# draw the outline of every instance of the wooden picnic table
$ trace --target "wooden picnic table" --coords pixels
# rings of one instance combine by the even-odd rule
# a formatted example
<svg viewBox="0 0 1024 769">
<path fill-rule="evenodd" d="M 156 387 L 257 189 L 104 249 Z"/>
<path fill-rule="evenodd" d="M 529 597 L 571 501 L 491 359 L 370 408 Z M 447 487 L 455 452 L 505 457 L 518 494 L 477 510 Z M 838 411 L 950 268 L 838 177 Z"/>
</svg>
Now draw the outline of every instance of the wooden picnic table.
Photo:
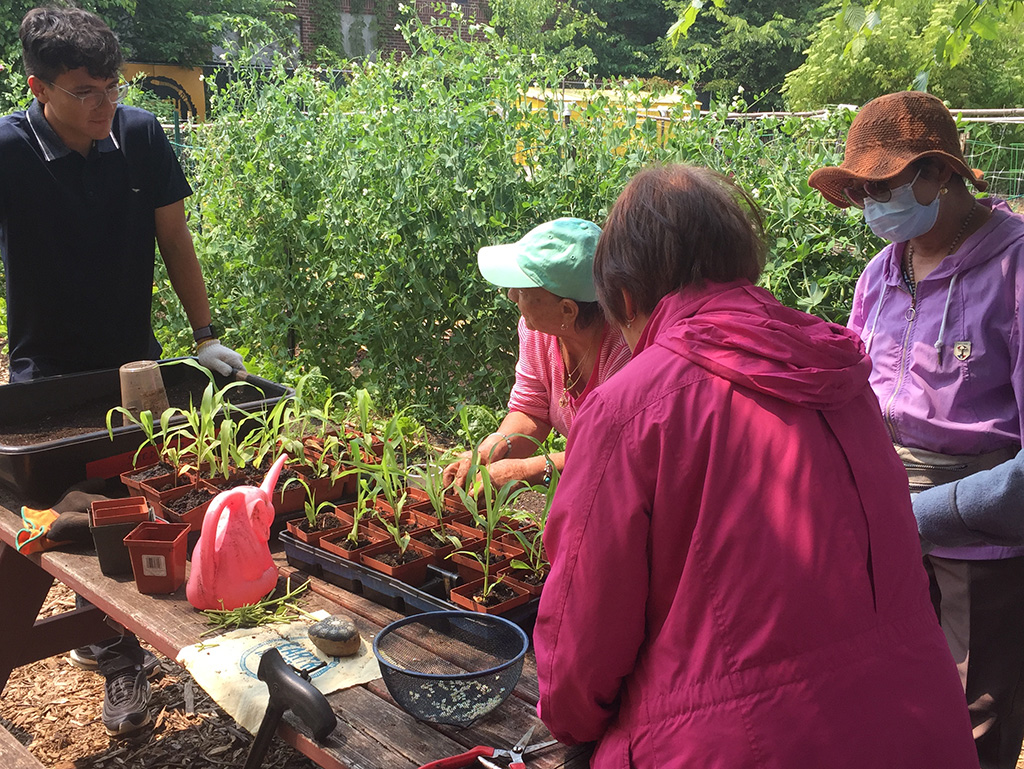
<svg viewBox="0 0 1024 769">
<path fill-rule="evenodd" d="M 21 528 L 20 506 L 11 491 L 0 490 L 0 602 L 0 678 L 1 692 L 13 668 L 111 637 L 113 627 L 124 626 L 169 659 L 176 659 L 180 650 L 198 642 L 202 633 L 210 628 L 186 600 L 184 586 L 172 595 L 140 595 L 131 578 L 103 576 L 92 548 L 61 549 L 24 557 L 14 546 L 16 532 Z M 338 718 L 337 725 L 325 744 L 318 744 L 304 724 L 289 713 L 282 721 L 277 735 L 325 769 L 411 769 L 478 745 L 509 748 L 532 726 L 537 726 L 533 742 L 550 738 L 535 713 L 538 696 L 535 660 L 531 649 L 527 656 L 521 678 L 512 696 L 490 714 L 466 729 L 419 722 L 396 705 L 381 678 L 328 696 Z M 381 628 L 401 616 L 392 610 L 313 577 L 299 604 L 308 611 L 320 609 L 351 616 L 364 638 L 371 640 Z M 582 769 L 588 765 L 588 749 L 557 745 L 526 757 L 529 769 Z M 55 578 L 89 601 L 93 606 L 37 621 L 38 613 Z M 306 579 L 306 575 L 288 565 L 282 553 L 276 553 L 282 577 Z"/>
</svg>

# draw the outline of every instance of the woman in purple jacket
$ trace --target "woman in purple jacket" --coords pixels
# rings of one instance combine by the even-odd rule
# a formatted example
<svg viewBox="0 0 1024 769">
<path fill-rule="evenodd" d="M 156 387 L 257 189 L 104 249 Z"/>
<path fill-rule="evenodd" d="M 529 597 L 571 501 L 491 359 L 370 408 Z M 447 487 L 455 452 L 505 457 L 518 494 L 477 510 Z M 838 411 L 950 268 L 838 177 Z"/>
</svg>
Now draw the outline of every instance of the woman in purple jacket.
<svg viewBox="0 0 1024 769">
<path fill-rule="evenodd" d="M 953 117 L 938 98 L 919 92 L 901 92 L 879 97 L 864 106 L 850 127 L 842 166 L 816 170 L 809 180 L 832 204 L 863 207 L 866 222 L 877 235 L 891 241 L 868 265 L 858 282 L 848 326 L 862 336 L 872 360 L 871 385 L 880 402 L 888 433 L 909 473 L 912 493 L 949 483 L 1010 461 L 1020 448 L 1024 414 L 1024 220 L 995 198 L 976 200 L 968 184 L 983 192 L 988 184 L 965 163 Z M 976 544 L 967 546 L 933 548 L 925 558 L 935 607 L 963 680 L 982 768 L 1014 769 L 1024 735 L 1024 547 Z M 1024 502 L 1007 498 L 1006 515 L 1012 517 Z"/>
<path fill-rule="evenodd" d="M 856 334 L 784 306 L 755 284 L 764 262 L 761 223 L 752 202 L 723 176 L 705 169 L 677 166 L 644 171 L 631 181 L 611 211 L 594 260 L 599 303 L 633 349 L 633 360 L 585 401 L 570 432 L 566 463 L 543 538 L 552 562 L 534 630 L 542 719 L 562 742 L 597 741 L 592 767 L 683 769 L 827 767 L 831 769 L 960 769 L 978 766 L 958 676 L 930 604 L 905 474 L 891 447 L 868 378 L 871 365 Z"/>
</svg>

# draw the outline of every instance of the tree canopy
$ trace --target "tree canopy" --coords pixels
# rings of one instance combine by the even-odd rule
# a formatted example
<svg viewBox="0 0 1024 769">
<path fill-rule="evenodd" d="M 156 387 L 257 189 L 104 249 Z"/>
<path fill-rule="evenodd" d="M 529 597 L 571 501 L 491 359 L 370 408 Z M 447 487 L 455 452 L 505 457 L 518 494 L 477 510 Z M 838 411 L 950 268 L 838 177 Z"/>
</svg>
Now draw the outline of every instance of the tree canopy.
<svg viewBox="0 0 1024 769">
<path fill-rule="evenodd" d="M 578 0 L 576 4 L 578 8 L 599 18 L 604 25 L 594 25 L 576 35 L 574 44 L 581 47 L 585 46 L 593 52 L 594 60 L 589 69 L 592 74 L 605 78 L 628 77 L 673 77 L 674 73 L 666 58 L 665 31 L 676 17 L 663 0 L 633 0 L 627 3 L 616 0 Z"/>
<path fill-rule="evenodd" d="M 781 88 L 786 74 L 796 68 L 803 60 L 808 37 L 829 7 L 839 7 L 834 0 L 787 0 L 716 0 L 706 5 L 698 0 L 669 0 L 680 18 L 668 32 L 671 43 L 670 61 L 697 84 L 698 94 L 724 99 L 730 98 L 741 87 L 746 93 L 746 100 L 760 109 L 783 107 Z M 697 12 L 703 5 L 705 11 L 696 25 Z"/>
<path fill-rule="evenodd" d="M 880 14 L 869 36 L 862 33 L 860 12 L 843 9 L 821 23 L 814 32 L 805 63 L 786 77 L 784 92 L 788 105 L 795 109 L 814 109 L 828 104 L 845 103 L 860 104 L 883 93 L 914 87 L 924 89 L 963 108 L 993 108 L 1017 105 L 1024 88 L 1024 52 L 1018 43 L 1024 24 L 1009 15 L 982 35 L 974 35 L 969 45 L 952 58 L 932 58 L 962 16 L 963 4 L 958 0 L 890 0 L 876 11 Z"/>
</svg>

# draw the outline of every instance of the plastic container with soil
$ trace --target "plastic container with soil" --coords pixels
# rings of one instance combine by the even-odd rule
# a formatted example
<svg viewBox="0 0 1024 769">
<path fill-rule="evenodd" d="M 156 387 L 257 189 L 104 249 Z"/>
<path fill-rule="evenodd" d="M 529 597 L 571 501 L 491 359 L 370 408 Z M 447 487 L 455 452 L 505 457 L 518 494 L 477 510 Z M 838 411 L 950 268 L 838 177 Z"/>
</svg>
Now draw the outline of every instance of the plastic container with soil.
<svg viewBox="0 0 1024 769">
<path fill-rule="evenodd" d="M 398 547 L 392 537 L 388 540 L 367 548 L 362 552 L 361 563 L 367 567 L 383 573 L 412 587 L 418 587 L 425 581 L 428 568 L 431 564 L 431 554 L 428 548 L 414 540 L 410 540 L 404 553 L 399 553 Z"/>
<path fill-rule="evenodd" d="M 187 524 L 178 523 L 153 522 L 140 524 L 123 539 L 129 550 L 132 569 L 139 592 L 149 594 L 166 594 L 176 592 L 185 581 L 186 561 L 186 545 L 189 528 Z"/>
<path fill-rule="evenodd" d="M 106 430 L 106 414 L 112 408 L 121 404 L 119 369 L 114 368 L 78 374 L 44 378 L 0 386 L 0 482 L 15 492 L 22 501 L 37 507 L 49 507 L 72 485 L 88 478 L 113 478 L 131 469 L 135 454 L 145 437 L 137 426 L 114 426 L 112 438 Z M 292 389 L 251 374 L 246 376 L 246 386 L 230 390 L 227 397 L 237 408 L 251 413 L 268 409 L 282 397 L 294 393 Z M 209 380 L 203 372 L 187 365 L 167 365 L 160 369 L 171 406 L 186 408 L 191 397 L 197 402 Z M 214 374 L 216 386 L 223 387 L 234 380 Z M 178 425 L 183 418 L 175 417 L 171 422 Z"/>
<path fill-rule="evenodd" d="M 430 565 L 424 582 L 418 587 L 414 587 L 319 547 L 315 547 L 299 541 L 287 532 L 281 532 L 278 536 L 288 563 L 294 567 L 397 612 L 404 613 L 422 612 L 456 608 L 450 597 L 452 588 L 462 584 L 450 561 L 442 567 Z M 535 621 L 539 599 L 533 598 L 513 609 L 503 616 L 530 633 Z"/>
</svg>

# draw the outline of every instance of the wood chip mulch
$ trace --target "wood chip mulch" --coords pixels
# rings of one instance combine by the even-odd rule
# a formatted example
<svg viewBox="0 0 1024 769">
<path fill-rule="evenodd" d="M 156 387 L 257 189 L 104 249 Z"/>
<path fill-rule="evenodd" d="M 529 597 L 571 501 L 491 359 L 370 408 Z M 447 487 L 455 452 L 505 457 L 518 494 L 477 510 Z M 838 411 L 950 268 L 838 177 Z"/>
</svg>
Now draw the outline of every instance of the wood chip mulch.
<svg viewBox="0 0 1024 769">
<path fill-rule="evenodd" d="M 152 681 L 151 722 L 139 735 L 124 739 L 110 738 L 102 725 L 103 679 L 97 674 L 72 667 L 65 654 L 16 669 L 0 697 L 0 722 L 50 769 L 170 769 L 178 766 L 193 769 L 214 769 L 243 766 L 253 738 L 220 709 L 176 662 L 159 656 L 163 675 Z M 316 764 L 276 738 L 262 763 L 263 769 L 315 769 Z M 74 608 L 74 593 L 68 588 L 56 582 L 39 616 L 44 617 Z"/>
</svg>

